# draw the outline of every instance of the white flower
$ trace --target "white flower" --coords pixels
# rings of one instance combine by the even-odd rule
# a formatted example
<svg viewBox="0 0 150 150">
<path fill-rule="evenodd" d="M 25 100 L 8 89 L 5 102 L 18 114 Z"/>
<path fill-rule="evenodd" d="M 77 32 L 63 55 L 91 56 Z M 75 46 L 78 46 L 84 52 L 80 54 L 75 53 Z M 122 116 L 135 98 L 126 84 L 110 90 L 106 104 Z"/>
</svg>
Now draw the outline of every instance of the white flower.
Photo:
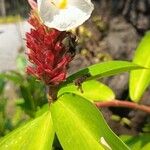
<svg viewBox="0 0 150 150">
<path fill-rule="evenodd" d="M 57 29 L 61 31 L 69 30 L 73 28 L 77 27 L 82 24 L 90 17 L 92 12 L 94 8 L 93 3 L 92 5 L 91 0 L 37 0 L 38 8 L 39 13 L 41 18 L 46 26 Z"/>
</svg>

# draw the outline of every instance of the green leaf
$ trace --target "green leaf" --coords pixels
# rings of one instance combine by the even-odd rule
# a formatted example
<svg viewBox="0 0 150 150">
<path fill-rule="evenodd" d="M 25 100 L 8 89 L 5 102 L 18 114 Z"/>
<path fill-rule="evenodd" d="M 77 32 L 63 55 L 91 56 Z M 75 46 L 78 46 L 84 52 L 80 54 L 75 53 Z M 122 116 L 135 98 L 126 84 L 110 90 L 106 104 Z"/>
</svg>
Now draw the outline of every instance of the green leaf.
<svg viewBox="0 0 150 150">
<path fill-rule="evenodd" d="M 107 61 L 109 62 L 105 62 L 93 65 L 79 71 L 72 75 L 68 77 L 66 82 L 63 84 L 67 84 L 73 81 L 78 78 L 80 78 L 84 76 L 86 77 L 87 75 L 87 79 L 93 79 L 105 77 L 110 76 L 124 72 L 136 69 L 138 69 L 143 68 L 133 63 L 125 61 Z"/>
<path fill-rule="evenodd" d="M 20 72 L 18 73 L 25 74 L 25 68 L 27 64 L 27 61 L 24 55 L 22 53 L 18 55 L 16 60 L 17 70 L 18 71 Z"/>
<path fill-rule="evenodd" d="M 0 141 L 0 150 L 48 150 L 52 149 L 52 143 L 54 138 L 54 134 L 53 125 L 50 112 L 48 111 L 41 116 L 31 121 L 7 135 Z"/>
<path fill-rule="evenodd" d="M 130 82 L 129 86 L 130 92 L 130 97 L 133 101 L 138 102 L 146 89 L 150 83 L 150 69 L 140 69 L 142 70 L 137 70 L 131 71 L 130 78 Z M 150 32 L 147 32 L 147 33 L 142 40 L 139 45 L 136 51 L 135 55 L 133 59 L 133 62 L 146 68 L 150 68 Z"/>
<path fill-rule="evenodd" d="M 49 108 L 50 108 L 48 103 L 44 105 L 36 112 L 36 117 L 40 116 L 45 113 L 45 112 L 49 110 Z"/>
<path fill-rule="evenodd" d="M 111 130 L 106 123 L 102 115 L 96 107 L 95 105 L 94 105 L 89 101 L 81 97 L 74 94 L 63 94 L 57 101 L 51 105 L 52 120 L 53 120 L 55 130 L 59 140 L 64 150 L 82 150 L 86 149 L 91 150 L 104 150 L 104 146 L 106 150 L 128 150 L 128 148 Z"/>
<path fill-rule="evenodd" d="M 150 143 L 149 143 L 145 145 L 141 150 L 150 150 Z"/>
<path fill-rule="evenodd" d="M 15 83 L 16 84 L 22 84 L 23 80 L 24 80 L 22 76 L 18 73 L 14 71 L 8 71 L 10 72 L 2 73 L 0 75 L 0 79 L 4 79 L 9 80 Z"/>
<path fill-rule="evenodd" d="M 107 86 L 106 85 L 99 82 L 95 80 L 88 80 L 90 81 L 85 81 L 82 85 L 83 94 L 81 91 L 77 86 L 74 85 L 76 84 L 69 84 L 61 88 L 60 89 L 58 92 L 58 96 L 60 96 L 65 93 L 73 93 L 77 95 L 79 95 L 91 101 L 109 101 L 115 99 L 115 95 L 111 89 Z"/>
<path fill-rule="evenodd" d="M 131 149 L 132 150 L 150 150 L 150 134 L 141 134 L 143 135 L 133 136 L 129 136 L 127 135 L 121 136 L 121 138 Z"/>
<path fill-rule="evenodd" d="M 3 92 L 5 87 L 5 81 L 4 80 L 0 78 L 0 94 L 1 96 Z"/>
</svg>

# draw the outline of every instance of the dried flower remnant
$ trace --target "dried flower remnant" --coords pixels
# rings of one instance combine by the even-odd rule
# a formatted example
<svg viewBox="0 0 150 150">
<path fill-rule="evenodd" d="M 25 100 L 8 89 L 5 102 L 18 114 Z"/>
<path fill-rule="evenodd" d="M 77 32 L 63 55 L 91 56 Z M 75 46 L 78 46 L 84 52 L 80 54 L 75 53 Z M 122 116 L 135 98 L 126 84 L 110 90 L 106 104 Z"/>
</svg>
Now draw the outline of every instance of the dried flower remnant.
<svg viewBox="0 0 150 150">
<path fill-rule="evenodd" d="M 37 77 L 40 80 L 44 81 L 46 85 L 52 86 L 53 85 L 57 85 L 59 84 L 66 79 L 67 69 L 70 62 L 73 58 L 74 56 L 74 52 L 73 47 L 69 47 L 68 45 L 64 44 L 65 39 L 70 39 L 73 43 L 77 43 L 74 41 L 76 41 L 75 37 L 69 32 L 61 31 L 59 31 L 55 29 L 51 29 L 42 24 L 41 20 L 39 18 L 34 11 L 30 14 L 29 22 L 33 27 L 30 32 L 26 34 L 26 38 L 28 50 L 27 54 L 29 61 L 33 64 L 27 67 L 27 72 L 32 75 Z"/>
</svg>

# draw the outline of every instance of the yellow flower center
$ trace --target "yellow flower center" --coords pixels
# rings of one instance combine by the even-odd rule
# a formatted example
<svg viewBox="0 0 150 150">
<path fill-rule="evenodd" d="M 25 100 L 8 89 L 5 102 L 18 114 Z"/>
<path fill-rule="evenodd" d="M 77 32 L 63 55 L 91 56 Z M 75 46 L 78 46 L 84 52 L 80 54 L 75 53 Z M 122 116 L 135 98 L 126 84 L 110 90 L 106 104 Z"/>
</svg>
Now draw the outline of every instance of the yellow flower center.
<svg viewBox="0 0 150 150">
<path fill-rule="evenodd" d="M 58 8 L 60 9 L 64 9 L 67 8 L 68 2 L 68 0 L 59 0 L 59 2 L 57 2 L 54 0 L 50 0 L 50 2 Z"/>
<path fill-rule="evenodd" d="M 67 7 L 68 1 L 69 0 L 60 0 L 58 6 L 60 9 L 65 9 Z"/>
</svg>

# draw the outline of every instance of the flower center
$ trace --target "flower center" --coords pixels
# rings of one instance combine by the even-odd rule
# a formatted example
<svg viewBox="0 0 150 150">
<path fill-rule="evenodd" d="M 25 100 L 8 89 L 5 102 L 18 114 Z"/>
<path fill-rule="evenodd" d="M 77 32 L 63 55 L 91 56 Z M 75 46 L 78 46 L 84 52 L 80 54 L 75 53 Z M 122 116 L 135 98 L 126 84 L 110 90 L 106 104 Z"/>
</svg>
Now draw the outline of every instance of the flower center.
<svg viewBox="0 0 150 150">
<path fill-rule="evenodd" d="M 62 9 L 66 9 L 68 4 L 68 0 L 50 0 L 52 4 L 56 6 L 57 8 Z"/>
<path fill-rule="evenodd" d="M 67 7 L 68 1 L 69 0 L 60 0 L 58 6 L 60 9 L 65 9 Z"/>
</svg>

